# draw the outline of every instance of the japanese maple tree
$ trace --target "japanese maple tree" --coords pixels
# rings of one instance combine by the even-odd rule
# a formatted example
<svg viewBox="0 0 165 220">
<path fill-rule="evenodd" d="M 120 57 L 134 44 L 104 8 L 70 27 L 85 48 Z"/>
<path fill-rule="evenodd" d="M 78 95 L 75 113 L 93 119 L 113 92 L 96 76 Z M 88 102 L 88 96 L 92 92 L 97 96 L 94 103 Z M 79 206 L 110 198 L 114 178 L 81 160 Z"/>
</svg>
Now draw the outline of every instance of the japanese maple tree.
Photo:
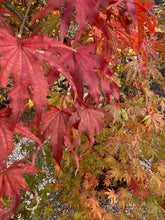
<svg viewBox="0 0 165 220">
<path fill-rule="evenodd" d="M 92 216 L 96 219 L 124 219 L 127 214 L 130 219 L 141 219 L 142 215 L 146 215 L 150 219 L 154 219 L 156 215 L 163 216 L 165 212 L 165 170 L 164 131 L 165 125 L 164 118 L 165 104 L 164 77 L 160 69 L 165 59 L 165 43 L 162 37 L 164 32 L 159 28 L 157 19 L 153 11 L 155 7 L 154 2 L 143 0 L 60 0 L 50 0 L 46 1 L 28 0 L 23 1 L 5 0 L 0 2 L 0 85 L 1 91 L 6 90 L 6 95 L 1 94 L 0 127 L 0 219 L 8 219 L 15 213 L 21 200 L 21 190 L 33 192 L 25 181 L 25 175 L 43 171 L 35 167 L 36 155 L 40 145 L 45 161 L 46 155 L 43 145 L 44 141 L 50 140 L 49 144 L 56 176 L 60 183 L 54 185 L 55 189 L 62 192 L 62 199 L 75 207 L 75 219 L 88 219 Z M 14 148 L 14 138 L 16 134 L 34 140 L 36 148 L 30 158 L 19 160 L 8 166 L 8 159 Z M 118 203 L 121 211 L 116 214 L 101 208 L 98 198 L 109 199 L 111 205 Z M 32 120 L 25 122 L 23 119 L 24 113 L 33 110 Z M 160 89 L 161 93 L 151 91 L 151 83 L 156 82 Z M 8 207 L 3 207 L 4 196 L 12 200 Z M 144 213 L 145 208 L 150 211 Z M 154 187 L 158 187 L 157 192 Z"/>
</svg>

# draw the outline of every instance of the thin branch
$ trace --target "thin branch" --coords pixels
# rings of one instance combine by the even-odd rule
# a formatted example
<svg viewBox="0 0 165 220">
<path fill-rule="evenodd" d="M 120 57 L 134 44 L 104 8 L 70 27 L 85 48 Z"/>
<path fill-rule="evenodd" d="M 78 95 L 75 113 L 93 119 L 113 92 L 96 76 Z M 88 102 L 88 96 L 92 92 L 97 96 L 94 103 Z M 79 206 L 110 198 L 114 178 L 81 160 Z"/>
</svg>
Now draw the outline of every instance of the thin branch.
<svg viewBox="0 0 165 220">
<path fill-rule="evenodd" d="M 18 37 L 21 38 L 22 31 L 27 17 L 29 11 L 32 1 L 33 0 L 30 0 L 29 4 L 27 9 L 22 23 L 18 34 Z"/>
</svg>

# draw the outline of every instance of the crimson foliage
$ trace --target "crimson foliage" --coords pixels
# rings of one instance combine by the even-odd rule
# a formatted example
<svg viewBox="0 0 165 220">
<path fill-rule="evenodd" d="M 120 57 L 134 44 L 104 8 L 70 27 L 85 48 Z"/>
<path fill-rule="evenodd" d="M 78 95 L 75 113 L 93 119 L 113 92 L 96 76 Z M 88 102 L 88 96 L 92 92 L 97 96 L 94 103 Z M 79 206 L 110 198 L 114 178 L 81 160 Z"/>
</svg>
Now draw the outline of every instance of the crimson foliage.
<svg viewBox="0 0 165 220">
<path fill-rule="evenodd" d="M 164 45 L 162 40 L 156 40 L 157 34 L 155 31 L 157 27 L 157 21 L 152 11 L 154 3 L 150 1 L 130 0 L 110 1 L 112 0 L 77 0 L 73 1 L 65 0 L 49 0 L 46 5 L 40 12 L 35 2 L 31 5 L 30 14 L 27 18 L 24 26 L 23 33 L 18 33 L 19 28 L 25 15 L 17 12 L 17 4 L 13 1 L 0 1 L 1 6 L 0 11 L 0 68 L 0 87 L 8 89 L 9 104 L 8 108 L 0 109 L 0 197 L 6 196 L 12 198 L 12 202 L 9 207 L 4 209 L 0 205 L 0 219 L 8 219 L 16 210 L 20 200 L 20 189 L 29 190 L 29 189 L 22 176 L 23 173 L 29 173 L 40 172 L 34 166 L 34 162 L 21 165 L 26 159 L 14 163 L 9 167 L 7 167 L 7 158 L 11 154 L 14 147 L 13 136 L 16 133 L 34 140 L 37 146 L 41 146 L 44 152 L 42 144 L 46 139 L 50 137 L 50 142 L 51 152 L 58 165 L 63 169 L 61 164 L 65 147 L 73 154 L 77 165 L 77 172 L 79 168 L 79 160 L 80 156 L 76 152 L 81 143 L 81 138 L 83 134 L 88 138 L 89 144 L 84 152 L 87 152 L 93 145 L 95 140 L 94 136 L 100 132 L 104 126 L 103 117 L 108 115 L 108 111 L 102 110 L 103 100 L 108 103 L 113 102 L 120 106 L 120 96 L 119 83 L 116 77 L 116 72 L 122 61 L 130 52 L 138 57 L 139 67 L 134 59 L 133 65 L 137 72 L 141 77 L 148 78 L 146 73 L 150 68 L 149 64 L 152 58 L 158 59 L 158 51 L 164 60 Z M 60 105 L 48 105 L 47 98 L 55 83 L 62 75 L 67 81 L 65 92 Z M 21 116 L 29 104 L 30 99 L 36 114 L 31 125 L 20 121 Z M 41 29 L 40 22 L 46 29 L 46 23 L 52 19 L 48 15 L 53 12 L 57 22 L 53 25 L 54 29 L 49 36 L 41 36 L 39 29 Z M 154 124 L 157 130 L 159 125 L 162 125 L 160 117 L 152 116 L 152 112 L 147 108 L 145 121 L 150 117 L 153 121 L 152 126 L 148 120 L 146 126 L 150 132 Z M 78 31 L 74 33 L 74 36 L 69 37 L 68 29 L 71 29 L 78 26 Z M 135 182 L 130 182 L 130 189 L 134 188 Z M 27 3 L 20 6 L 27 8 L 27 4 L 31 1 L 23 1 Z M 31 130 L 32 124 L 35 129 L 35 136 Z M 10 10 L 13 4 L 16 4 L 15 10 Z M 37 20 L 45 16 L 44 22 Z M 150 70 L 149 74 L 153 77 L 154 73 Z M 133 78 L 128 80 L 133 81 L 135 77 Z"/>
</svg>

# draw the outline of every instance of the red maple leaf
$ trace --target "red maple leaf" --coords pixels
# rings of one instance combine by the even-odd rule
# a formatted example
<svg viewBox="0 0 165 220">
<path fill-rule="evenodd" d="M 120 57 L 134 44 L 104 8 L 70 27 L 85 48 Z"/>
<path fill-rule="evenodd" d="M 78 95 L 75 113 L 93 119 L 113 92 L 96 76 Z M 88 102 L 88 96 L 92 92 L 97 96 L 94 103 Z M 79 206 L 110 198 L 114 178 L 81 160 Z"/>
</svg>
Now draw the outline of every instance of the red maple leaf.
<svg viewBox="0 0 165 220">
<path fill-rule="evenodd" d="M 75 1 L 64 0 L 58 1 L 60 0 L 49 0 L 47 6 L 31 21 L 33 22 L 37 19 L 55 10 L 59 9 L 63 6 L 64 6 L 61 15 L 62 15 L 61 22 L 61 40 L 63 40 L 64 36 L 66 33 L 69 27 L 70 23 L 73 13 L 73 9 L 76 8 L 75 17 L 76 20 L 79 26 L 79 31 L 77 37 L 78 38 L 81 34 L 83 29 L 86 27 L 87 23 L 86 21 L 88 20 L 91 24 L 94 24 L 96 21 L 99 14 L 99 11 L 96 4 L 91 0 L 73 0 Z M 107 6 L 107 2 L 105 1 L 102 2 L 98 1 L 98 4 L 99 2 L 101 6 Z"/>
<path fill-rule="evenodd" d="M 15 212 L 19 204 L 21 197 L 20 190 L 22 189 L 26 191 L 30 191 L 32 192 L 29 188 L 27 184 L 22 176 L 22 174 L 28 174 L 37 172 L 41 172 L 41 171 L 34 167 L 31 163 L 27 163 L 23 165 L 19 165 L 26 161 L 28 159 L 26 158 L 23 159 L 13 163 L 10 167 L 7 168 L 6 166 L 1 169 L 0 170 L 0 197 L 4 196 L 5 195 L 10 198 L 12 198 L 12 202 L 8 208 L 2 209 L 1 205 L 0 208 L 0 219 L 7 219 L 12 216 Z"/>
<path fill-rule="evenodd" d="M 86 149 L 84 153 L 90 149 L 93 144 L 95 140 L 94 136 L 95 134 L 99 134 L 101 130 L 103 127 L 103 122 L 102 118 L 104 117 L 104 112 L 101 111 L 96 109 L 90 108 L 83 108 L 85 109 L 80 108 L 79 107 L 78 112 L 76 112 L 69 118 L 69 122 L 70 126 L 73 125 L 73 126 L 78 123 L 78 136 L 75 142 L 75 146 L 76 148 L 80 145 L 81 141 L 81 136 L 82 134 L 86 135 L 89 139 L 90 140 L 90 144 L 88 148 Z M 89 136 L 88 134 L 89 131 Z"/>
<path fill-rule="evenodd" d="M 147 28 L 148 29 L 150 34 L 150 38 L 153 38 L 155 33 L 155 27 L 157 27 L 156 17 L 151 11 L 154 6 L 154 3 L 150 1 L 140 2 L 140 3 L 136 1 L 135 3 L 136 7 L 136 11 L 135 15 L 137 20 L 138 32 L 138 41 L 136 47 L 137 45 L 137 52 L 139 51 L 143 42 L 143 40 L 145 36 L 145 28 Z M 148 12 L 149 13 L 152 19 L 151 20 L 148 16 Z M 153 23 L 152 21 L 153 19 Z"/>
<path fill-rule="evenodd" d="M 59 109 L 55 106 L 49 106 L 50 110 L 45 112 L 43 115 L 41 124 L 40 129 L 42 136 L 42 140 L 44 140 L 51 136 L 50 143 L 51 151 L 52 155 L 55 159 L 59 166 L 62 168 L 61 166 L 61 162 L 63 154 L 65 143 L 66 136 L 68 136 L 68 130 L 67 123 L 71 114 L 71 113 L 73 110 L 73 108 L 68 108 L 61 110 Z M 68 143 L 68 139 L 67 137 L 67 141 Z"/>
<path fill-rule="evenodd" d="M 138 181 L 131 179 L 131 181 L 129 185 L 128 186 L 128 190 L 131 191 L 132 190 L 133 191 L 133 195 L 137 194 L 139 192 L 141 184 L 143 183 L 140 181 L 136 182 Z"/>
<path fill-rule="evenodd" d="M 95 50 L 95 45 L 91 44 L 87 44 L 89 45 L 81 46 L 77 47 L 75 52 L 67 50 L 60 58 L 61 62 L 61 66 L 65 69 L 64 75 L 68 79 L 68 75 L 65 73 L 70 74 L 70 77 L 76 88 L 77 92 L 78 95 L 80 99 L 83 99 L 84 95 L 84 84 L 87 86 L 90 94 L 95 100 L 98 104 L 101 95 L 100 88 L 100 82 L 99 77 L 95 69 L 97 69 L 96 68 L 101 70 L 103 75 L 110 71 L 107 64 L 104 59 L 102 59 L 99 55 L 91 53 Z M 110 87 L 109 89 L 109 90 L 111 94 Z"/>
<path fill-rule="evenodd" d="M 142 183 L 145 183 L 145 179 L 143 182 L 141 180 L 137 181 L 137 179 L 131 179 L 131 181 L 129 185 L 127 186 L 129 191 L 133 191 L 132 192 L 133 197 L 135 195 L 139 197 L 140 198 L 144 198 L 148 197 L 149 193 L 150 192 L 146 189 L 142 189 L 141 186 Z"/>
<path fill-rule="evenodd" d="M 45 52 L 45 56 L 40 56 L 41 59 L 45 59 L 48 61 L 49 57 L 44 50 L 47 50 L 51 48 L 67 48 L 67 46 L 59 42 L 44 36 L 35 36 L 25 40 L 21 41 L 11 35 L 4 29 L 0 29 L 0 54 L 2 55 L 0 58 L 0 64 L 1 68 L 0 75 L 0 86 L 6 87 L 8 83 L 8 78 L 11 77 L 13 78 L 14 86 L 9 93 L 9 97 L 11 101 L 12 114 L 13 120 L 13 125 L 17 122 L 25 107 L 26 100 L 32 97 L 37 115 L 39 121 L 41 117 L 43 111 L 47 104 L 47 100 L 46 96 L 48 92 L 48 87 L 41 61 L 38 59 L 39 55 Z"/>
</svg>

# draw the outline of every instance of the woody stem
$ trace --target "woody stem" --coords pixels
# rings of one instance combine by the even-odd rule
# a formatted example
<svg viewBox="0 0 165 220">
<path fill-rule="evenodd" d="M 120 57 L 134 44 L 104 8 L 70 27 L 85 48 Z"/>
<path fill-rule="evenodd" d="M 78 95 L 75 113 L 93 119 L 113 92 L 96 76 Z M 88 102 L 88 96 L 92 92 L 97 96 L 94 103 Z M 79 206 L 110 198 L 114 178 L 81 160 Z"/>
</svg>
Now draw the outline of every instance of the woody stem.
<svg viewBox="0 0 165 220">
<path fill-rule="evenodd" d="M 20 39 L 21 37 L 22 31 L 27 17 L 29 11 L 32 1 L 33 0 L 30 0 L 25 14 L 24 18 L 19 31 L 18 36 Z"/>
</svg>

